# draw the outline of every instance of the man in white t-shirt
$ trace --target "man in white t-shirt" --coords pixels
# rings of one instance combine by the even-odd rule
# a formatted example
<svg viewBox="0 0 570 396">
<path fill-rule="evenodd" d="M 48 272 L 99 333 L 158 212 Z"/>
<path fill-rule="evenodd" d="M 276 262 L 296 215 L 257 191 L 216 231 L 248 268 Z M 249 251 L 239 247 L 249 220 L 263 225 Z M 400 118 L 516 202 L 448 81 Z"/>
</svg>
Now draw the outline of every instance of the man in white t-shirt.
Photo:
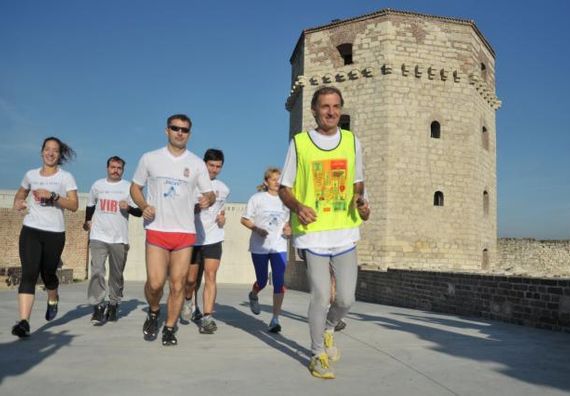
<svg viewBox="0 0 570 396">
<path fill-rule="evenodd" d="M 149 305 L 147 318 L 143 326 L 144 339 L 150 341 L 156 339 L 159 325 L 160 303 L 165 282 L 169 278 L 169 291 L 166 320 L 162 333 L 162 344 L 166 346 L 178 344 L 175 336 L 177 320 L 184 301 L 184 289 L 193 245 L 196 239 L 194 220 L 195 193 L 199 193 L 198 204 L 201 209 L 209 208 L 215 201 L 215 196 L 210 178 L 203 160 L 186 149 L 192 124 L 190 118 L 182 113 L 168 117 L 165 133 L 168 139 L 167 147 L 146 153 L 142 156 L 136 169 L 131 187 L 131 196 L 136 205 L 142 209 L 146 232 L 146 256 L 147 278 L 145 285 L 145 295 Z M 146 185 L 146 197 L 142 192 Z"/>
<path fill-rule="evenodd" d="M 124 281 L 123 275 L 129 247 L 128 236 L 128 219 L 129 213 L 140 218 L 142 211 L 134 205 L 130 197 L 130 182 L 122 179 L 124 171 L 125 161 L 116 155 L 107 159 L 107 177 L 97 180 L 91 187 L 88 198 L 85 221 L 83 226 L 84 230 L 89 231 L 91 262 L 91 275 L 88 290 L 88 300 L 95 308 L 90 322 L 95 325 L 101 325 L 107 320 L 114 322 L 118 320 L 118 308 L 123 295 Z M 109 269 L 108 286 L 109 302 L 105 305 L 105 297 L 107 293 L 107 287 L 105 279 L 106 270 L 105 265 L 108 256 L 109 260 Z"/>
<path fill-rule="evenodd" d="M 216 202 L 210 207 L 206 209 L 195 208 L 198 212 L 195 218 L 197 237 L 192 253 L 186 286 L 186 300 L 181 313 L 181 318 L 187 321 L 191 318 L 194 322 L 200 320 L 199 330 L 201 334 L 212 334 L 217 330 L 217 326 L 212 316 L 217 292 L 216 277 L 222 254 L 222 243 L 224 239 L 224 233 L 225 215 L 224 206 L 230 191 L 226 184 L 216 178 L 224 166 L 224 155 L 222 151 L 217 149 L 208 149 L 203 156 L 216 196 Z M 202 274 L 205 274 L 205 284 L 203 294 L 203 306 L 204 312 L 202 316 L 197 303 L 197 291 L 200 286 Z M 194 295 L 194 308 L 192 310 L 192 299 Z"/>
<path fill-rule="evenodd" d="M 368 204 L 364 197 L 364 183 L 362 157 L 360 143 L 353 133 L 338 127 L 344 102 L 340 90 L 331 86 L 319 88 L 314 94 L 311 103 L 311 109 L 317 125 L 316 129 L 296 134 L 290 144 L 282 174 L 279 194 L 284 203 L 290 209 L 294 246 L 301 251 L 307 263 L 307 272 L 311 293 L 308 318 L 310 328 L 312 357 L 309 364 L 310 373 L 319 378 L 331 379 L 335 376 L 329 361 L 337 361 L 340 355 L 333 338 L 334 328 L 348 312 L 355 299 L 355 292 L 358 269 L 355 246 L 360 237 L 358 226 L 362 220 L 366 220 L 370 213 Z M 336 281 L 336 295 L 329 309 L 331 285 L 331 271 Z"/>
</svg>

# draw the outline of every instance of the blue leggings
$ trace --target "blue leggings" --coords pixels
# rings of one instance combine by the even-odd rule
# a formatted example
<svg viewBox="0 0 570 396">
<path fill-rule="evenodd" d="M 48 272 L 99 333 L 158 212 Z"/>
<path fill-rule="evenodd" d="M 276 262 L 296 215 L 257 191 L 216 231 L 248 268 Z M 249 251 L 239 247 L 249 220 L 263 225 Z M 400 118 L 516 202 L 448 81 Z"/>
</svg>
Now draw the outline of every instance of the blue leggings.
<svg viewBox="0 0 570 396">
<path fill-rule="evenodd" d="M 274 291 L 274 294 L 284 293 L 285 288 L 284 285 L 284 278 L 287 261 L 287 257 L 286 252 L 278 252 L 280 253 L 257 254 L 253 253 L 251 254 L 256 274 L 256 282 L 253 287 L 256 291 L 260 291 L 267 285 L 268 277 L 268 263 L 270 260 L 272 272 L 272 279 Z"/>
</svg>

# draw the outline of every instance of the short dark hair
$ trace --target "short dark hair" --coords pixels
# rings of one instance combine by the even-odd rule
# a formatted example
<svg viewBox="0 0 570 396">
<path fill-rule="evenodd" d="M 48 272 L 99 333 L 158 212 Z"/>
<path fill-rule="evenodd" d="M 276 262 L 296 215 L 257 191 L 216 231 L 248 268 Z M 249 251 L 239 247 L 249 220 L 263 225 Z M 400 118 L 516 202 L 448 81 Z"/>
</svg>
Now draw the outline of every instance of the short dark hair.
<svg viewBox="0 0 570 396">
<path fill-rule="evenodd" d="M 224 161 L 224 155 L 222 151 L 218 149 L 210 148 L 204 153 L 204 157 L 203 158 L 205 162 L 210 161 L 221 161 L 223 165 Z"/>
<path fill-rule="evenodd" d="M 168 117 L 167 122 L 167 127 L 169 126 L 172 120 L 176 119 L 184 121 L 188 123 L 190 128 L 191 128 L 192 124 L 192 122 L 190 118 L 187 115 L 183 114 L 175 114 Z"/>
<path fill-rule="evenodd" d="M 333 86 L 323 86 L 319 88 L 314 92 L 311 102 L 311 109 L 316 110 L 318 100 L 320 96 L 330 94 L 336 94 L 340 97 L 341 103 L 341 107 L 344 106 L 344 100 L 341 91 L 337 88 Z"/>
<path fill-rule="evenodd" d="M 107 167 L 109 167 L 111 162 L 113 161 L 117 162 L 121 162 L 123 169 L 125 166 L 126 162 L 121 158 L 117 156 L 111 156 L 107 161 Z"/>
<path fill-rule="evenodd" d="M 67 162 L 72 159 L 75 158 L 76 154 L 74 150 L 71 147 L 64 143 L 58 138 L 53 136 L 45 138 L 42 144 L 42 151 L 43 151 L 48 141 L 54 141 L 58 144 L 60 153 L 58 161 L 58 165 L 62 165 L 63 163 Z"/>
</svg>

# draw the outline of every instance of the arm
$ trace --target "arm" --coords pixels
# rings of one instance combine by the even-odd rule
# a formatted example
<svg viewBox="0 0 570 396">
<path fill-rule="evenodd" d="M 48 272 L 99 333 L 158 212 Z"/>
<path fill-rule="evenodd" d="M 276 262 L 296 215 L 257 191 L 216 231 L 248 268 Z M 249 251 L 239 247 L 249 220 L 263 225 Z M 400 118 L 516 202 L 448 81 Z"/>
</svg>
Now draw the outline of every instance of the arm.
<svg viewBox="0 0 570 396">
<path fill-rule="evenodd" d="M 368 202 L 365 197 L 364 190 L 364 182 L 355 182 L 354 185 L 354 189 L 353 202 L 362 220 L 365 221 L 369 219 L 370 214 L 370 210 Z"/>
<path fill-rule="evenodd" d="M 242 224 L 253 232 L 256 233 L 262 237 L 266 237 L 268 235 L 268 231 L 265 230 L 256 226 L 255 225 L 251 220 L 244 217 L 242 217 L 241 220 L 241 224 Z"/>
<path fill-rule="evenodd" d="M 85 212 L 85 220 L 83 225 L 83 229 L 88 232 L 91 228 L 91 221 L 96 207 L 94 206 L 87 206 Z"/>
<path fill-rule="evenodd" d="M 221 210 L 216 217 L 215 221 L 218 226 L 218 227 L 223 228 L 226 222 L 225 214 L 225 210 Z"/>
<path fill-rule="evenodd" d="M 147 203 L 144 196 L 142 192 L 143 187 L 135 183 L 132 183 L 130 189 L 130 193 L 134 203 L 142 210 L 142 215 L 145 220 L 152 221 L 155 215 L 155 208 Z"/>
<path fill-rule="evenodd" d="M 141 217 L 143 213 L 143 212 L 140 208 L 131 206 L 129 204 L 127 211 L 130 215 L 132 215 L 136 217 Z"/>
<path fill-rule="evenodd" d="M 216 197 L 215 193 L 212 191 L 206 191 L 208 192 L 202 193 L 202 194 L 198 201 L 198 205 L 201 209 L 205 209 L 211 206 L 215 203 Z"/>
<path fill-rule="evenodd" d="M 317 218 L 316 213 L 313 209 L 300 203 L 294 196 L 291 188 L 281 185 L 279 189 L 279 196 L 281 199 L 285 206 L 289 208 L 291 212 L 297 214 L 299 220 L 303 225 L 307 225 L 314 222 Z"/>
<path fill-rule="evenodd" d="M 78 209 L 78 199 L 77 190 L 72 190 L 67 192 L 66 197 L 61 197 L 60 195 L 59 199 L 54 199 L 54 200 L 61 208 L 69 210 L 75 213 Z"/>
<path fill-rule="evenodd" d="M 13 209 L 18 210 L 16 211 L 22 212 L 26 210 L 27 208 L 26 199 L 29 193 L 29 190 L 22 187 L 20 187 L 16 193 L 14 198 L 13 205 Z"/>
</svg>

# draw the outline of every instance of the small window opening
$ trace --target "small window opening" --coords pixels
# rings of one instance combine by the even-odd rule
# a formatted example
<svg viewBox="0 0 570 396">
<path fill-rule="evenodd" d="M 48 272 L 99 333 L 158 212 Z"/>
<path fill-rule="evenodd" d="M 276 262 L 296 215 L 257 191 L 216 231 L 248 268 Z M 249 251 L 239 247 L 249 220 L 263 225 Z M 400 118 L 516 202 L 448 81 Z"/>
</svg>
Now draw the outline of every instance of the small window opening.
<svg viewBox="0 0 570 396">
<path fill-rule="evenodd" d="M 436 191 L 434 195 L 434 206 L 444 206 L 444 194 L 440 191 Z"/>
<path fill-rule="evenodd" d="M 435 138 L 439 139 L 441 136 L 441 127 L 439 122 L 437 121 L 433 121 L 430 128 L 431 130 L 431 135 L 430 133 L 431 138 Z"/>
<path fill-rule="evenodd" d="M 340 128 L 346 130 L 350 130 L 350 115 L 343 114 L 340 118 L 339 125 Z"/>
<path fill-rule="evenodd" d="M 485 150 L 489 150 L 489 134 L 487 128 L 483 126 L 482 129 L 482 146 Z"/>
<path fill-rule="evenodd" d="M 481 78 L 484 80 L 486 80 L 487 76 L 487 68 L 485 64 L 483 63 L 480 64 L 481 70 Z"/>
<path fill-rule="evenodd" d="M 482 269 L 483 269 L 487 270 L 489 267 L 489 257 L 488 250 L 486 247 L 482 252 Z"/>
<path fill-rule="evenodd" d="M 483 207 L 484 215 L 487 216 L 488 216 L 489 212 L 489 195 L 487 191 L 484 191 L 483 194 Z"/>
<path fill-rule="evenodd" d="M 348 65 L 353 64 L 353 55 L 352 44 L 350 43 L 346 43 L 338 46 L 337 45 L 337 49 L 339 52 L 344 61 L 344 65 Z"/>
</svg>

